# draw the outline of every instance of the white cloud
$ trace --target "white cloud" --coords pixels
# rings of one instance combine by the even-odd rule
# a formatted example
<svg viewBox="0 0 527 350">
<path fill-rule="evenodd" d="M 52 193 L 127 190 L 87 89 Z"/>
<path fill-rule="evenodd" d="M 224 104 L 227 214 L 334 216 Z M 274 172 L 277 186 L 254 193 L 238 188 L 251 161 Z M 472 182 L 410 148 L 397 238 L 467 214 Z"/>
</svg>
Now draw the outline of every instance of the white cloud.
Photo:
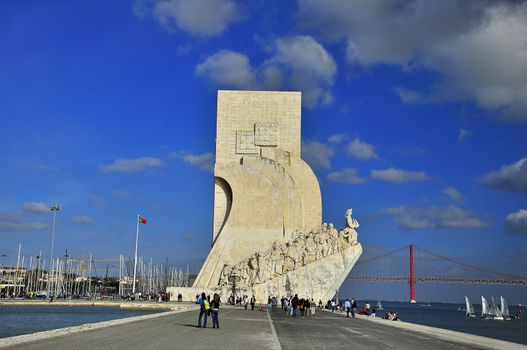
<svg viewBox="0 0 527 350">
<path fill-rule="evenodd" d="M 328 169 L 331 168 L 331 163 L 330 158 L 334 155 L 334 151 L 327 145 L 323 143 L 316 141 L 307 141 L 302 143 L 301 158 L 307 162 L 312 168 L 324 168 Z"/>
<path fill-rule="evenodd" d="M 23 204 L 22 208 L 24 212 L 36 214 L 44 213 L 49 212 L 49 206 L 44 203 L 40 202 L 28 202 Z"/>
<path fill-rule="evenodd" d="M 305 106 L 312 108 L 318 105 L 324 105 L 330 103 L 333 98 L 331 92 L 337 67 L 336 63 L 330 53 L 318 42 L 310 36 L 294 36 L 296 37 L 278 38 L 274 44 L 273 51 L 274 55 L 265 63 L 266 68 L 273 67 L 284 72 L 287 78 L 289 88 L 301 90 L 303 94 L 302 98 Z"/>
<path fill-rule="evenodd" d="M 239 6 L 233 1 L 229 0 L 136 0 L 133 7 L 135 14 L 141 17 L 148 15 L 152 16 L 168 31 L 173 32 L 176 28 L 192 34 L 204 36 L 213 36 L 218 35 L 225 31 L 230 24 L 240 21 L 245 17 L 243 12 Z"/>
<path fill-rule="evenodd" d="M 205 59 L 205 61 L 197 65 L 195 70 L 197 75 L 204 76 L 222 88 L 248 89 L 256 87 L 256 78 L 255 73 L 249 61 L 248 57 L 240 53 L 226 50 L 223 50 Z"/>
<path fill-rule="evenodd" d="M 503 166 L 500 170 L 492 172 L 484 176 L 481 180 L 482 184 L 487 187 L 512 192 L 522 192 L 527 193 L 527 157 L 521 159 L 514 164 Z"/>
<path fill-rule="evenodd" d="M 329 142 L 332 143 L 337 143 L 337 144 L 341 142 L 346 139 L 346 134 L 343 133 L 339 134 L 331 135 L 328 139 Z"/>
<path fill-rule="evenodd" d="M 29 220 L 19 213 L 15 212 L 6 212 L 0 211 L 0 232 L 28 231 L 41 230 L 48 229 L 51 225 L 48 223 L 37 222 Z"/>
<path fill-rule="evenodd" d="M 454 188 L 450 187 L 449 187 L 442 189 L 442 193 L 449 198 L 456 201 L 461 201 L 463 200 L 463 196 L 462 195 L 459 191 Z"/>
<path fill-rule="evenodd" d="M 351 156 L 355 158 L 363 160 L 367 160 L 373 158 L 378 158 L 373 145 L 363 142 L 357 137 L 347 146 L 347 153 Z"/>
<path fill-rule="evenodd" d="M 446 1 L 408 1 L 404 2 L 376 1 L 354 1 L 332 0 L 328 1 L 304 0 L 299 2 L 299 16 L 304 26 L 318 29 L 321 35 L 330 40 L 344 40 L 347 44 L 347 58 L 350 63 L 366 66 L 376 64 L 389 64 L 398 65 L 408 72 L 424 69 L 440 74 L 442 84 L 435 88 L 433 97 L 422 92 L 400 89 L 398 93 L 403 101 L 412 103 L 437 101 L 441 99 L 460 100 L 471 99 L 484 108 L 499 111 L 504 110 L 509 118 L 527 121 L 527 72 L 525 68 L 527 40 L 527 2 L 484 1 L 474 2 L 462 0 Z"/>
<path fill-rule="evenodd" d="M 481 220 L 476 213 L 455 206 L 452 205 L 444 207 L 415 208 L 404 206 L 385 209 L 380 213 L 392 217 L 399 228 L 407 230 L 424 229 L 436 229 L 441 228 L 445 229 L 456 228 L 489 228 L 490 224 Z"/>
<path fill-rule="evenodd" d="M 471 136 L 472 136 L 473 132 L 473 131 L 462 128 L 460 128 L 459 131 L 458 136 L 458 140 L 459 142 L 463 142 Z"/>
<path fill-rule="evenodd" d="M 272 90 L 283 89 L 300 90 L 302 94 L 302 102 L 305 107 L 312 108 L 330 103 L 332 99 L 331 89 L 334 83 L 334 78 L 337 68 L 336 64 L 329 52 L 327 52 L 323 46 L 310 36 L 294 36 L 296 37 L 277 38 L 268 48 L 271 56 L 259 66 L 253 66 L 247 56 L 241 53 L 227 50 L 222 50 L 208 57 L 201 63 L 196 66 L 196 74 L 207 78 L 221 88 L 253 89 Z"/>
<path fill-rule="evenodd" d="M 169 158 L 182 160 L 192 166 L 205 171 L 212 172 L 214 167 L 214 156 L 211 152 L 207 152 L 200 154 L 195 154 L 184 152 L 172 152 L 169 156 Z"/>
<path fill-rule="evenodd" d="M 370 171 L 370 177 L 376 179 L 380 180 L 399 184 L 403 183 L 414 182 L 420 182 L 425 181 L 431 179 L 425 172 L 409 171 L 398 169 L 392 167 L 384 170 L 376 170 L 374 169 Z"/>
<path fill-rule="evenodd" d="M 518 211 L 508 214 L 505 221 L 505 230 L 509 233 L 514 234 L 518 234 L 527 235 L 527 209 L 519 209 Z"/>
<path fill-rule="evenodd" d="M 160 159 L 151 157 L 142 157 L 140 158 L 132 159 L 120 158 L 116 160 L 110 164 L 101 166 L 100 169 L 103 173 L 128 173 L 139 172 L 150 169 L 155 168 L 159 168 L 164 166 L 164 162 Z"/>
<path fill-rule="evenodd" d="M 366 182 L 366 179 L 359 176 L 357 170 L 352 168 L 347 168 L 337 172 L 333 172 L 327 175 L 327 179 L 332 182 L 337 182 L 351 184 L 362 184 Z"/>
<path fill-rule="evenodd" d="M 76 216 L 74 216 L 71 220 L 72 223 L 77 224 L 81 224 L 85 225 L 92 224 L 94 219 L 88 216 L 78 215 Z"/>
</svg>

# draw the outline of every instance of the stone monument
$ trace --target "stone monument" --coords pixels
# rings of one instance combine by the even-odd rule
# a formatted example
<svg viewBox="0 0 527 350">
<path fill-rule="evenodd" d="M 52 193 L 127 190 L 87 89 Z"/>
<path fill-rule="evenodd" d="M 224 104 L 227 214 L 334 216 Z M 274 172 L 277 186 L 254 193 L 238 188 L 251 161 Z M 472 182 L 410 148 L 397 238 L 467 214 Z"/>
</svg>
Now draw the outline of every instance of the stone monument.
<svg viewBox="0 0 527 350">
<path fill-rule="evenodd" d="M 350 208 L 346 213 L 345 228 L 338 233 L 331 223 L 322 225 L 322 209 L 320 188 L 316 177 L 311 169 L 301 158 L 301 92 L 253 91 L 218 91 L 216 157 L 214 172 L 214 196 L 212 242 L 211 250 L 196 279 L 192 288 L 168 287 L 167 291 L 174 295 L 183 294 L 185 300 L 192 300 L 197 293 L 220 293 L 224 300 L 232 293 L 229 283 L 229 277 L 236 274 L 238 294 L 255 295 L 258 302 L 265 302 L 270 295 L 278 297 L 297 294 L 304 297 L 327 300 L 333 296 L 363 251 L 355 230 L 359 225 Z"/>
</svg>

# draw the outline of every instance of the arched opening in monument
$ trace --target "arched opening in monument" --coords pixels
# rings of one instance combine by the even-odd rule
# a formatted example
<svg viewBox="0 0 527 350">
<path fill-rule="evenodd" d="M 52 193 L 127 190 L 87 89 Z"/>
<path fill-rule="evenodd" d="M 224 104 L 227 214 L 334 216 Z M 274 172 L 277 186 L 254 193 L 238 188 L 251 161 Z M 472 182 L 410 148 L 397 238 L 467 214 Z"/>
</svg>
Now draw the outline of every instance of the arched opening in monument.
<svg viewBox="0 0 527 350">
<path fill-rule="evenodd" d="M 212 244 L 213 246 L 216 240 L 223 228 L 228 218 L 231 209 L 232 203 L 232 190 L 230 186 L 226 180 L 219 177 L 215 177 L 214 184 L 214 207 L 213 230 L 213 237 Z"/>
</svg>

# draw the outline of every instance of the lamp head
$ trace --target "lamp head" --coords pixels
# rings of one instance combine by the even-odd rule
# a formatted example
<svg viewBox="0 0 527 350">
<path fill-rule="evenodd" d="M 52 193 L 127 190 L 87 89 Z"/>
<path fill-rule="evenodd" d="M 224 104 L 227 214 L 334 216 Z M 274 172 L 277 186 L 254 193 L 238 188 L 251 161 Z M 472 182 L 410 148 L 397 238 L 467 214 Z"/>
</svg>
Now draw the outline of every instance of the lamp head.
<svg viewBox="0 0 527 350">
<path fill-rule="evenodd" d="M 61 210 L 62 206 L 60 205 L 55 204 L 53 205 L 49 208 L 52 211 L 57 211 Z"/>
</svg>

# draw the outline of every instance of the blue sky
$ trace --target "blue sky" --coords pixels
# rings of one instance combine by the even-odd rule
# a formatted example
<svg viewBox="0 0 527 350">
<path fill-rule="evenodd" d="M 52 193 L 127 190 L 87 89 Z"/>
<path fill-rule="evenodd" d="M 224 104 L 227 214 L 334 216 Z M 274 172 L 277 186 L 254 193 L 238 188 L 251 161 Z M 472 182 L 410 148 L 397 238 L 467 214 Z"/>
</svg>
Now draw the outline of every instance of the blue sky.
<svg viewBox="0 0 527 350">
<path fill-rule="evenodd" d="M 23 255 L 49 254 L 52 215 L 46 207 L 55 202 L 64 206 L 57 216 L 56 251 L 107 258 L 133 254 L 136 213 L 149 219 L 141 231 L 140 254 L 198 270 L 207 255 L 211 239 L 216 97 L 217 89 L 300 90 L 303 95 L 302 122 L 303 156 L 314 169 L 322 188 L 324 220 L 342 227 L 344 210 L 351 206 L 361 225 L 359 237 L 369 255 L 413 243 L 429 250 L 513 274 L 527 276 L 527 6 L 526 2 L 454 1 L 367 2 L 355 1 L 302 1 L 148 0 L 144 1 L 80 2 L 4 1 L 0 3 L 0 249 L 4 265 L 12 262 L 19 241 L 23 245 Z M 369 285 L 363 295 L 374 294 L 375 285 Z M 519 298 L 518 288 L 509 292 Z"/>
</svg>

